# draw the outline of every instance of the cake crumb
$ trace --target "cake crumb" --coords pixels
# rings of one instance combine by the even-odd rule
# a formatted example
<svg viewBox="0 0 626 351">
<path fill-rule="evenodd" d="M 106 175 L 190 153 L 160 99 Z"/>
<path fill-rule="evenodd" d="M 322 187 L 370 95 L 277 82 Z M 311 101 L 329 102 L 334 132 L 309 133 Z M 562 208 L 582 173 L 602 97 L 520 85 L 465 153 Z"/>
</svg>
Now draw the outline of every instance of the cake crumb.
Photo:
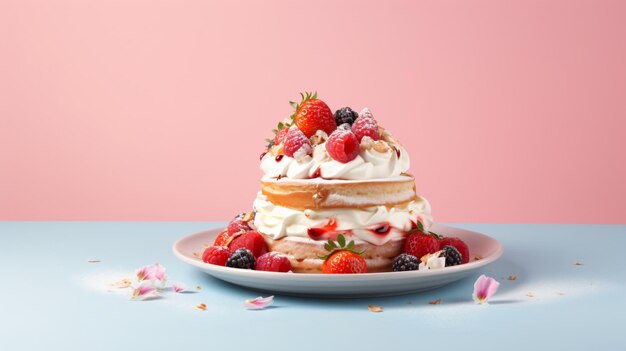
<svg viewBox="0 0 626 351">
<path fill-rule="evenodd" d="M 566 293 L 562 291 L 557 291 L 557 294 L 561 296 L 567 295 L 566 294 Z"/>
<path fill-rule="evenodd" d="M 201 290 L 203 288 L 199 285 L 197 285 L 196 288 L 197 290 Z"/>
<path fill-rule="evenodd" d="M 583 266 L 584 264 L 580 262 L 577 262 L 573 265 L 579 266 Z"/>
<path fill-rule="evenodd" d="M 91 259 L 86 262 L 91 263 L 99 263 L 102 261 L 98 259 Z"/>
<path fill-rule="evenodd" d="M 508 280 L 513 280 L 511 281 L 517 280 L 517 276 L 515 275 L 509 275 Z"/>
<path fill-rule="evenodd" d="M 383 312 L 383 310 L 382 306 L 379 306 L 369 305 L 368 308 L 371 312 L 376 312 L 374 313 Z"/>
<path fill-rule="evenodd" d="M 437 299 L 435 300 L 430 301 L 427 303 L 433 305 L 437 305 L 441 304 L 441 299 Z"/>
<path fill-rule="evenodd" d="M 484 258 L 480 255 L 478 254 L 477 254 L 475 255 L 474 256 L 474 260 L 480 260 Z"/>
<path fill-rule="evenodd" d="M 132 281 L 129 279 L 125 279 L 127 278 L 120 280 L 110 285 L 117 288 L 127 288 L 131 286 L 132 285 Z"/>
<path fill-rule="evenodd" d="M 206 304 L 202 303 L 201 303 L 197 305 L 196 304 L 195 309 L 202 311 L 206 311 L 207 307 Z"/>
<path fill-rule="evenodd" d="M 199 258 L 201 257 L 201 254 L 197 252 L 193 252 L 193 256 Z"/>
<path fill-rule="evenodd" d="M 536 296 L 531 292 L 529 292 L 525 295 L 528 297 L 532 297 L 531 298 Z"/>
</svg>

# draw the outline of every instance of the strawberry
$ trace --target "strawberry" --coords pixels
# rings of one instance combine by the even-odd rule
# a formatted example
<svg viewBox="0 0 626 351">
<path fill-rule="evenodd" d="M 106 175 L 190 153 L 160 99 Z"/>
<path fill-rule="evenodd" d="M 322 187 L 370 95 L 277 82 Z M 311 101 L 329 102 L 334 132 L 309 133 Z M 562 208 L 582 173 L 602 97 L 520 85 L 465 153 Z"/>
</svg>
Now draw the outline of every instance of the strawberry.
<svg viewBox="0 0 626 351">
<path fill-rule="evenodd" d="M 293 126 L 289 128 L 284 140 L 284 154 L 289 157 L 292 157 L 300 155 L 303 156 L 307 155 L 312 154 L 312 148 L 311 143 L 308 137 L 296 126 Z"/>
<path fill-rule="evenodd" d="M 378 125 L 368 108 L 364 108 L 359 114 L 359 116 L 354 122 L 352 126 L 352 131 L 356 136 L 357 140 L 360 141 L 364 136 L 368 136 L 375 140 L 380 140 L 380 135 Z"/>
<path fill-rule="evenodd" d="M 213 246 L 226 246 L 230 238 L 230 236 L 228 232 L 228 229 L 224 229 L 216 238 L 213 244 Z"/>
<path fill-rule="evenodd" d="M 317 93 L 306 92 L 306 94 L 301 94 L 302 99 L 300 103 L 290 102 L 296 111 L 292 116 L 295 125 L 309 138 L 317 132 L 317 130 L 323 130 L 328 135 L 332 133 L 337 127 L 334 116 L 327 104 L 321 100 L 317 99 Z"/>
<path fill-rule="evenodd" d="M 222 246 L 213 246 L 206 248 L 202 256 L 203 262 L 216 265 L 223 266 L 225 265 L 227 260 L 231 254 L 230 250 L 226 247 Z"/>
<path fill-rule="evenodd" d="M 346 245 L 345 238 L 341 233 L 337 237 L 337 242 L 329 240 L 324 247 L 329 253 L 328 255 L 321 257 L 325 260 L 322 266 L 322 272 L 326 274 L 344 274 L 367 273 L 367 264 L 364 258 L 361 256 L 363 252 L 359 252 L 355 251 L 355 244 L 353 240 Z"/>
<path fill-rule="evenodd" d="M 249 231 L 236 237 L 231 241 L 228 247 L 233 252 L 241 248 L 245 248 L 251 251 L 256 258 L 268 252 L 268 247 L 262 235 L 255 231 Z"/>
<path fill-rule="evenodd" d="M 256 270 L 266 271 L 281 272 L 288 272 L 293 268 L 288 258 L 284 255 L 277 252 L 269 252 L 262 255 L 256 260 Z"/>
<path fill-rule="evenodd" d="M 462 257 L 462 263 L 468 263 L 470 255 L 468 245 L 464 241 L 457 237 L 443 237 L 439 242 L 440 249 L 442 249 L 446 246 L 452 246 L 458 250 Z"/>
<path fill-rule="evenodd" d="M 251 214 L 247 213 L 243 213 L 236 216 L 229 224 L 227 228 L 229 235 L 233 235 L 238 234 L 244 232 L 251 231 L 252 229 L 249 223 L 253 218 Z"/>
<path fill-rule="evenodd" d="M 349 128 L 349 124 L 344 124 L 334 131 L 329 137 L 325 144 L 325 147 L 329 155 L 335 160 L 344 163 L 346 163 L 356 158 L 360 151 L 360 144 L 357 137 Z"/>
<path fill-rule="evenodd" d="M 431 234 L 428 234 L 419 231 L 409 234 L 406 238 L 402 252 L 416 257 L 419 259 L 425 255 L 430 254 L 436 252 L 440 250 L 439 242 L 435 236 Z"/>
</svg>

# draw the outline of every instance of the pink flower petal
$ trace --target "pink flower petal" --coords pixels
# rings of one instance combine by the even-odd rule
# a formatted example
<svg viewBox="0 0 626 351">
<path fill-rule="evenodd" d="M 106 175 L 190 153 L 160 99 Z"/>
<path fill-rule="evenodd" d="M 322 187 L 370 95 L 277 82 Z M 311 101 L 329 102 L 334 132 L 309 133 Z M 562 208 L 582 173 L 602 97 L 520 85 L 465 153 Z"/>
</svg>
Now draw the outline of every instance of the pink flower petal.
<svg viewBox="0 0 626 351">
<path fill-rule="evenodd" d="M 146 265 L 136 270 L 136 276 L 138 281 L 151 280 L 153 276 L 153 270 L 151 265 Z"/>
<path fill-rule="evenodd" d="M 167 275 L 165 273 L 165 268 L 158 263 L 157 264 L 144 266 L 136 270 L 136 277 L 139 282 L 146 281 L 151 281 L 152 285 L 160 289 L 164 288 L 167 279 Z"/>
<path fill-rule="evenodd" d="M 136 299 L 143 300 L 156 297 L 158 296 L 158 291 L 152 284 L 148 283 L 143 283 L 138 286 L 139 287 L 134 288 L 132 293 L 131 295 L 131 299 Z"/>
<path fill-rule="evenodd" d="M 179 283 L 177 282 L 172 284 L 172 289 L 175 293 L 179 293 L 184 291 L 186 290 L 186 286 L 182 283 Z"/>
<path fill-rule="evenodd" d="M 270 296 L 265 298 L 261 297 L 258 297 L 253 299 L 249 299 L 244 302 L 244 306 L 249 309 L 263 309 L 273 304 L 273 300 L 274 296 Z"/>
<path fill-rule="evenodd" d="M 473 297 L 474 301 L 479 304 L 483 304 L 487 303 L 490 298 L 495 294 L 499 286 L 499 282 L 493 278 L 482 275 L 475 281 L 474 288 Z"/>
</svg>

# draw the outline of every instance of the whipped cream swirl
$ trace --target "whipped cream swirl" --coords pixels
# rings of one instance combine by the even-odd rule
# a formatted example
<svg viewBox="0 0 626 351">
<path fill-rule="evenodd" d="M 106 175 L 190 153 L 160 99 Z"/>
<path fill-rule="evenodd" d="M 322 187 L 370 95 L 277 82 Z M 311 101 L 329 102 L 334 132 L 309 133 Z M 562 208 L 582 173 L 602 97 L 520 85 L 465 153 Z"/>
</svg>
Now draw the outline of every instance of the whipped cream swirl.
<svg viewBox="0 0 626 351">
<path fill-rule="evenodd" d="M 388 208 L 384 206 L 374 206 L 365 208 L 314 210 L 307 209 L 303 211 L 275 205 L 269 201 L 260 191 L 253 205 L 255 212 L 254 226 L 261 232 L 273 236 L 274 240 L 286 237 L 294 237 L 309 238 L 308 229 L 322 227 L 331 220 L 335 221 L 337 226 L 335 231 L 350 231 L 353 238 L 377 245 L 383 245 L 391 240 L 405 237 L 407 231 L 411 229 L 419 221 L 428 229 L 432 224 L 431 207 L 427 200 L 421 197 L 403 206 Z M 389 232 L 383 235 L 375 232 L 376 228 L 380 227 L 381 223 L 387 223 L 390 227 Z"/>
<path fill-rule="evenodd" d="M 335 179 L 358 180 L 387 178 L 400 175 L 408 171 L 410 164 L 408 154 L 402 146 L 394 145 L 395 149 L 389 147 L 385 152 L 379 152 L 373 148 L 362 149 L 356 158 L 346 163 L 333 160 L 328 154 L 324 142 L 314 147 L 312 155 L 306 155 L 294 158 L 283 155 L 276 157 L 269 153 L 265 154 L 261 161 L 261 170 L 265 173 L 264 178 L 270 178 L 285 177 L 293 179 L 304 179 L 313 178 L 318 175 L 326 179 Z"/>
</svg>

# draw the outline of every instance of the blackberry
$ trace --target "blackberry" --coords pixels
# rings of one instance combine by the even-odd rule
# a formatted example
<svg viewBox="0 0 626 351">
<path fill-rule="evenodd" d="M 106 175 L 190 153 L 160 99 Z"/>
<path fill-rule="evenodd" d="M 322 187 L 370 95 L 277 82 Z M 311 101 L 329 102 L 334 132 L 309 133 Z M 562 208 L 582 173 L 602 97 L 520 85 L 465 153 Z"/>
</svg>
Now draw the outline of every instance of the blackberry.
<svg viewBox="0 0 626 351">
<path fill-rule="evenodd" d="M 462 254 L 454 247 L 453 246 L 445 245 L 442 250 L 443 252 L 442 256 L 445 257 L 445 266 L 453 266 L 462 264 L 463 262 Z"/>
<path fill-rule="evenodd" d="M 394 259 L 392 270 L 395 271 L 409 271 L 418 270 L 419 264 L 420 262 L 418 258 L 412 255 L 402 253 Z"/>
<path fill-rule="evenodd" d="M 337 126 L 339 126 L 345 123 L 352 125 L 355 120 L 357 119 L 358 115 L 358 114 L 349 107 L 344 107 L 334 112 L 334 116 Z"/>
<path fill-rule="evenodd" d="M 255 265 L 255 258 L 253 254 L 250 250 L 244 248 L 240 248 L 233 252 L 227 260 L 225 265 L 228 267 L 244 269 L 254 269 Z"/>
</svg>

